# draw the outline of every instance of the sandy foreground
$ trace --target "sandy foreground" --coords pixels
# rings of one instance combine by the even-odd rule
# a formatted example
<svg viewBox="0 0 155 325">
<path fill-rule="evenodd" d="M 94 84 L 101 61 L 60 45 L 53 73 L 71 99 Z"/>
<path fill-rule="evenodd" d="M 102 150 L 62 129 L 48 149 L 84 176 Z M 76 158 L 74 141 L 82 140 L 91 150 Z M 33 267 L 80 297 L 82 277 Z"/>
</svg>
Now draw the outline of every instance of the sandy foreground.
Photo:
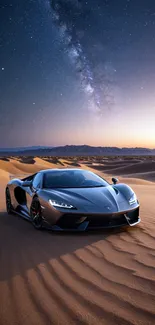
<svg viewBox="0 0 155 325">
<path fill-rule="evenodd" d="M 0 325 L 17 325 L 80 324 L 84 325 L 88 324 L 125 325 L 135 324 L 140 325 L 155 325 L 155 181 L 155 159 L 111 159 L 99 161 L 94 159 L 88 160 L 47 159 L 35 158 L 12 158 L 0 160 Z M 135 190 L 141 204 L 140 212 L 142 221 L 138 226 L 119 230 L 97 231 L 82 234 L 52 233 L 45 231 L 36 231 L 30 223 L 16 216 L 8 216 L 5 210 L 4 190 L 10 175 L 17 175 L 30 174 L 41 169 L 52 168 L 61 168 L 65 166 L 88 168 L 110 180 L 111 176 L 119 176 L 120 181 L 126 182 Z"/>
</svg>

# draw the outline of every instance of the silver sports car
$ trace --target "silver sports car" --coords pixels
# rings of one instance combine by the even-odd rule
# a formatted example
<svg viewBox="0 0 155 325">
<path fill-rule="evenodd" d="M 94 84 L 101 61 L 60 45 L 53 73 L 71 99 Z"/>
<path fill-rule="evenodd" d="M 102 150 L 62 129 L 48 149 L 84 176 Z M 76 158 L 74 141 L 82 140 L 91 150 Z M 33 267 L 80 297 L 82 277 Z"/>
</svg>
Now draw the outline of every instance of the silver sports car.
<svg viewBox="0 0 155 325">
<path fill-rule="evenodd" d="M 127 225 L 134 226 L 140 222 L 139 211 L 139 202 L 133 190 L 128 185 L 124 184 L 118 183 L 116 178 L 112 178 L 112 184 L 110 184 L 104 179 L 90 171 L 79 169 L 47 169 L 39 172 L 23 179 L 13 179 L 7 184 L 6 191 L 6 206 L 8 214 L 15 213 L 26 219 L 30 220 L 36 229 L 46 228 L 59 231 L 69 230 L 78 231 L 84 231 L 90 229 L 118 227 Z"/>
</svg>

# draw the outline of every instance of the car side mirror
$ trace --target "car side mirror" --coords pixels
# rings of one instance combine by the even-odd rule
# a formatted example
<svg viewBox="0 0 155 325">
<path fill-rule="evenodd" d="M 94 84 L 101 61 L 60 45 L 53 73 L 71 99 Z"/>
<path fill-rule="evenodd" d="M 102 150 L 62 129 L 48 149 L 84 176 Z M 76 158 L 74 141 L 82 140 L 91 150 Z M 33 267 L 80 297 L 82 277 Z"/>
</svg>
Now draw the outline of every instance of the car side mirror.
<svg viewBox="0 0 155 325">
<path fill-rule="evenodd" d="M 30 181 L 23 181 L 23 182 L 22 186 L 25 187 L 31 187 L 32 186 L 32 182 Z"/>
<path fill-rule="evenodd" d="M 118 180 L 118 179 L 113 177 L 112 180 L 113 184 L 117 184 Z"/>
</svg>

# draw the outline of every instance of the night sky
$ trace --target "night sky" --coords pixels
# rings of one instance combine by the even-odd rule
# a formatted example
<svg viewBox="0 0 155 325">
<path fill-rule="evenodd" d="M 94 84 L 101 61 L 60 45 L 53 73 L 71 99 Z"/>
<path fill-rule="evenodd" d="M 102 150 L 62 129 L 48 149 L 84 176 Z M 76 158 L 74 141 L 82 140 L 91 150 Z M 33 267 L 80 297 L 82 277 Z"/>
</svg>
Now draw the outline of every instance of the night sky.
<svg viewBox="0 0 155 325">
<path fill-rule="evenodd" d="M 52 146 L 70 144 L 85 144 L 97 146 L 124 146 L 133 147 L 137 146 L 155 148 L 155 0 L 147 0 L 35 0 L 0 0 L 0 147 L 11 147 L 41 145 Z"/>
</svg>

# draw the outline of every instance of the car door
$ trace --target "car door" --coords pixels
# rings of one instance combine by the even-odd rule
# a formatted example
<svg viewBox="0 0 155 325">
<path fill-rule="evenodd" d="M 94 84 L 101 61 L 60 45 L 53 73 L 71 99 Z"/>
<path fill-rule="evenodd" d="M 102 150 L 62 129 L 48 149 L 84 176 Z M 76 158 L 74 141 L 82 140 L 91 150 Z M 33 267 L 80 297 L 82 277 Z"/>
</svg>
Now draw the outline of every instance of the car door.
<svg viewBox="0 0 155 325">
<path fill-rule="evenodd" d="M 40 172 L 36 174 L 32 181 L 32 183 L 31 188 L 30 186 L 26 193 L 27 205 L 28 210 L 30 211 L 30 207 L 32 202 L 33 197 L 38 191 L 41 187 L 42 183 L 42 172 L 41 174 Z"/>
</svg>

